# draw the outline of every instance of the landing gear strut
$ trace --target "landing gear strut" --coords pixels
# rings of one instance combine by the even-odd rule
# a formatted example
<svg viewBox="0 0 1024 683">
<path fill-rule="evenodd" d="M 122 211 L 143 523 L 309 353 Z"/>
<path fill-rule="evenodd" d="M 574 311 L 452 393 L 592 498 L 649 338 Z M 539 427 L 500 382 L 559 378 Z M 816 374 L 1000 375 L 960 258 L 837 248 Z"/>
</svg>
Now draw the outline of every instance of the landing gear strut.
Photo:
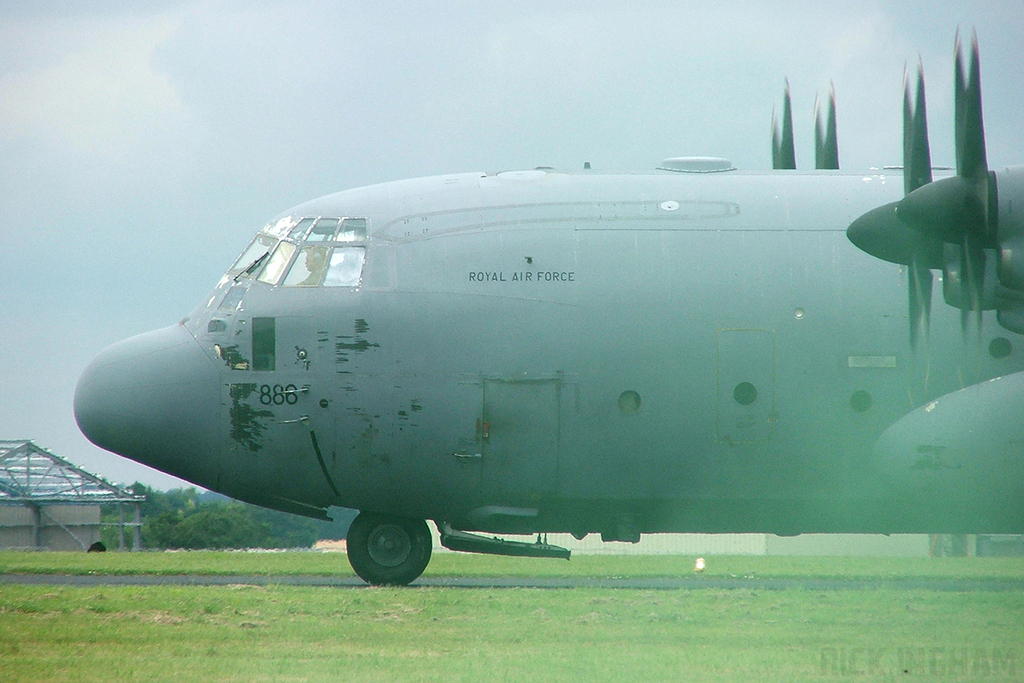
<svg viewBox="0 0 1024 683">
<path fill-rule="evenodd" d="M 387 585 L 398 586 L 407 585 L 420 576 L 430 560 L 432 547 L 432 538 L 426 521 L 365 512 L 360 512 L 350 526 L 347 537 L 347 553 L 349 561 L 358 576 L 372 585 Z"/>
</svg>

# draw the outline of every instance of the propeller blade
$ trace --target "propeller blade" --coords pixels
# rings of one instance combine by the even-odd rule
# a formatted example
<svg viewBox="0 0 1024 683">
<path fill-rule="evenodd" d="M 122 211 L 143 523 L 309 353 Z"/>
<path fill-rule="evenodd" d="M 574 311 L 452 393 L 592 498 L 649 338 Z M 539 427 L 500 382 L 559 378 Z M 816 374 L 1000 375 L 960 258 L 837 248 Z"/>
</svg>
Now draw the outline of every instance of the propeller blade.
<svg viewBox="0 0 1024 683">
<path fill-rule="evenodd" d="M 788 78 L 785 86 L 781 134 L 776 125 L 776 120 L 773 113 L 773 169 L 781 169 L 792 170 L 796 169 L 791 102 Z"/>
<path fill-rule="evenodd" d="M 771 127 L 772 129 L 772 169 L 779 169 L 781 166 L 781 141 L 780 132 L 778 126 L 777 113 L 773 106 Z"/>
<path fill-rule="evenodd" d="M 904 178 L 905 194 L 909 194 L 932 181 L 931 162 L 927 128 L 927 121 L 923 65 L 919 61 L 916 97 L 912 103 L 908 74 L 904 75 L 904 137 Z"/>
<path fill-rule="evenodd" d="M 927 337 L 930 324 L 930 309 L 933 279 L 931 271 L 915 254 L 911 259 L 908 269 L 908 304 L 910 323 L 910 337 L 911 347 L 915 348 L 919 336 Z"/>
<path fill-rule="evenodd" d="M 948 243 L 943 243 L 944 255 L 943 276 L 942 280 L 944 301 L 949 305 L 961 309 L 966 308 L 963 293 L 964 288 L 963 279 L 963 251 L 962 246 Z"/>
<path fill-rule="evenodd" d="M 817 98 L 815 104 L 815 149 L 816 169 L 839 169 L 836 123 L 836 104 L 834 84 L 830 88 L 828 106 L 824 128 L 819 114 Z"/>
<path fill-rule="evenodd" d="M 982 118 L 979 51 L 976 35 L 974 39 L 969 73 L 965 73 L 959 35 L 957 39 L 955 74 L 955 134 L 957 165 L 957 175 L 924 185 L 912 191 L 900 202 L 896 212 L 899 218 L 921 233 L 952 244 L 963 244 L 965 234 L 971 234 L 980 240 L 983 247 L 995 248 L 994 230 L 989 224 L 989 206 L 995 199 L 994 192 L 990 193 Z"/>
<path fill-rule="evenodd" d="M 968 74 L 964 73 L 960 42 L 958 35 L 956 48 L 955 127 L 955 142 L 957 162 L 957 175 L 966 178 L 978 180 L 986 179 L 988 173 L 982 112 L 979 47 L 976 33 L 972 40 L 972 51 Z"/>
<path fill-rule="evenodd" d="M 904 75 L 903 140 L 904 182 L 905 194 L 909 194 L 932 181 L 930 153 L 927 130 L 926 104 L 923 71 L 923 65 L 919 60 L 916 94 L 912 100 L 909 78 L 906 69 Z M 908 305 L 911 347 L 915 348 L 919 336 L 927 336 L 929 329 L 932 286 L 932 276 L 929 266 L 942 266 L 942 243 L 911 229 L 915 236 L 908 240 L 911 248 L 911 257 L 908 264 Z"/>
<path fill-rule="evenodd" d="M 955 142 L 957 162 L 957 176 L 965 181 L 963 202 L 969 216 L 963 227 L 963 258 L 965 283 L 970 311 L 976 312 L 979 335 L 981 331 L 986 259 L 984 248 L 993 237 L 989 227 L 989 196 L 987 159 L 982 111 L 979 46 L 974 33 L 968 72 L 964 73 L 961 47 L 958 34 L 956 48 Z"/>
<path fill-rule="evenodd" d="M 967 298 L 966 307 L 961 309 L 961 324 L 965 333 L 971 312 L 975 314 L 979 335 L 982 327 L 983 301 L 983 295 L 985 284 L 986 253 L 976 237 L 967 232 L 961 245 L 964 282 Z"/>
<path fill-rule="evenodd" d="M 813 112 L 815 135 L 815 169 L 823 169 L 824 157 L 825 134 L 820 112 L 820 103 L 818 95 L 816 93 Z"/>
</svg>

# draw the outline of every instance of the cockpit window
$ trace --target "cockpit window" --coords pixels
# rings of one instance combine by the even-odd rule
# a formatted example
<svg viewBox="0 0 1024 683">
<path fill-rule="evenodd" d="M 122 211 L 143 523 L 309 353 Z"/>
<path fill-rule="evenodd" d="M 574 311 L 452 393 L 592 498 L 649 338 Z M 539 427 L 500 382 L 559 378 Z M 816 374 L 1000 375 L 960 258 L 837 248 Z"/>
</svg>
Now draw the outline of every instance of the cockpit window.
<svg viewBox="0 0 1024 683">
<path fill-rule="evenodd" d="M 295 225 L 290 231 L 288 237 L 297 240 L 303 240 L 308 230 L 315 220 L 314 218 L 303 218 L 295 224 Z"/>
<path fill-rule="evenodd" d="M 323 280 L 331 250 L 326 246 L 316 246 L 308 245 L 303 247 L 284 281 L 284 286 L 319 286 Z"/>
<path fill-rule="evenodd" d="M 292 216 L 287 216 L 269 224 L 264 228 L 264 232 L 268 233 L 279 238 L 282 238 L 290 232 L 290 228 L 295 224 L 295 220 Z"/>
<path fill-rule="evenodd" d="M 308 236 L 306 241 L 315 242 L 319 242 L 332 241 L 337 231 L 340 221 L 338 218 L 320 218 Z"/>
<path fill-rule="evenodd" d="M 258 278 L 258 281 L 270 284 L 275 285 L 279 282 L 282 275 L 296 249 L 295 245 L 289 242 L 281 241 L 272 255 L 262 273 Z"/>
<path fill-rule="evenodd" d="M 360 285 L 365 261 L 368 219 L 357 217 L 289 216 L 270 223 L 257 235 L 230 269 L 228 275 L 237 281 L 243 277 L 253 277 L 264 283 L 275 286 L 281 284 L 288 287 L 356 287 Z"/>
<path fill-rule="evenodd" d="M 274 237 L 260 233 L 262 234 L 257 235 L 247 248 L 237 260 L 228 273 L 239 273 L 244 271 L 251 275 L 262 261 L 273 248 L 277 241 Z"/>
<path fill-rule="evenodd" d="M 365 255 L 365 249 L 361 247 L 336 247 L 331 255 L 329 268 L 324 281 L 324 286 L 334 286 L 357 287 L 360 282 Z"/>
<path fill-rule="evenodd" d="M 340 229 L 335 240 L 339 242 L 362 242 L 366 240 L 366 218 L 346 218 L 342 220 Z"/>
</svg>

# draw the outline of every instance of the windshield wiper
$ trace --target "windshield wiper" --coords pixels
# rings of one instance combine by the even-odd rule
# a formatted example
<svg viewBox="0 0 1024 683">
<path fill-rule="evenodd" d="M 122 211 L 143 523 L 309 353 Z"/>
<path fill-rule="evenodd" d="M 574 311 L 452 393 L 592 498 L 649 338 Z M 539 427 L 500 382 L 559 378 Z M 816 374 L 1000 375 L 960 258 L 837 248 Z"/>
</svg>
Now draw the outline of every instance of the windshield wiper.
<svg viewBox="0 0 1024 683">
<path fill-rule="evenodd" d="M 251 276 L 263 263 L 268 257 L 270 252 L 268 250 L 245 269 L 236 275 L 234 279 L 237 282 L 240 277 L 244 276 Z"/>
</svg>

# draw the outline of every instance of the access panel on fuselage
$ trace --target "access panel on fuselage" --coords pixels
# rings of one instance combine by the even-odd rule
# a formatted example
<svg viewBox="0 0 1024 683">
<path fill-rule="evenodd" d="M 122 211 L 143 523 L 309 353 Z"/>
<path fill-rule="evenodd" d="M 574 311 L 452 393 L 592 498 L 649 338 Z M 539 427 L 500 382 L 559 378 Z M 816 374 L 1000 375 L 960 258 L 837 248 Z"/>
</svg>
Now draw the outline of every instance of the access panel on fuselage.
<svg viewBox="0 0 1024 683">
<path fill-rule="evenodd" d="M 560 417 L 561 381 L 544 379 L 540 380 L 484 380 L 482 467 L 481 487 L 484 500 L 492 504 L 527 504 L 553 494 L 557 483 Z"/>
</svg>

